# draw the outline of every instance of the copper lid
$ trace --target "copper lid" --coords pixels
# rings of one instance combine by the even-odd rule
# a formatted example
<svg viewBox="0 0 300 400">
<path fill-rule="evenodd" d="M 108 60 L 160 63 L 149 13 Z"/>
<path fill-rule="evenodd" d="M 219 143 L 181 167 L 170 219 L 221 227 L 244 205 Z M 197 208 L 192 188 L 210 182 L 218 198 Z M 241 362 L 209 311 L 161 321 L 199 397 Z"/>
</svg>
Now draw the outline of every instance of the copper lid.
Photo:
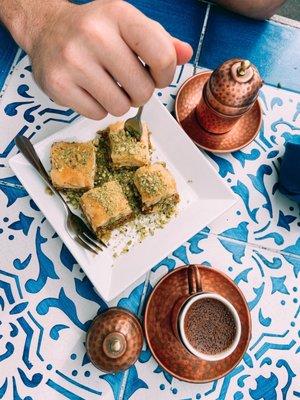
<svg viewBox="0 0 300 400">
<path fill-rule="evenodd" d="M 217 68 L 212 74 L 209 81 L 209 90 L 211 94 L 219 104 L 229 107 L 240 108 L 242 112 L 249 106 L 251 106 L 257 97 L 260 88 L 263 82 L 256 67 L 248 60 L 236 59 L 230 59 Z M 223 110 L 217 110 L 221 112 Z"/>
<path fill-rule="evenodd" d="M 129 368 L 137 359 L 141 351 L 143 342 L 143 334 L 141 326 L 138 320 L 133 314 L 126 310 L 118 308 L 112 308 L 97 316 L 91 325 L 87 334 L 86 347 L 88 356 L 93 364 L 102 371 L 110 373 L 114 372 L 123 371 Z"/>
</svg>

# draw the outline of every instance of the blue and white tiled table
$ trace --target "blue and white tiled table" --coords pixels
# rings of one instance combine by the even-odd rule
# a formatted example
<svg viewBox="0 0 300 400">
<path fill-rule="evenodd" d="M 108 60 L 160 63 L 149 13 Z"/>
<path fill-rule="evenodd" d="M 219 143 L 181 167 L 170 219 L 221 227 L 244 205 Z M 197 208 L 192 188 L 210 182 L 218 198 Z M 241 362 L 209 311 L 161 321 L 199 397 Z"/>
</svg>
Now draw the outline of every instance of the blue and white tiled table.
<svg viewBox="0 0 300 400">
<path fill-rule="evenodd" d="M 264 123 L 256 140 L 245 149 L 230 155 L 206 155 L 239 199 L 236 206 L 177 249 L 111 304 L 107 304 L 95 294 L 91 285 L 72 257 L 9 168 L 7 161 L 16 151 L 12 140 L 16 134 L 26 135 L 36 142 L 74 120 L 76 116 L 72 111 L 56 106 L 33 83 L 29 59 L 24 57 L 4 30 L 0 28 L 0 84 L 3 88 L 0 113 L 0 399 L 11 400 L 84 399 L 129 400 L 151 399 L 168 400 L 292 400 L 300 397 L 300 210 L 298 205 L 288 200 L 277 191 L 277 181 L 281 158 L 286 141 L 300 141 L 300 34 L 297 29 L 272 22 L 255 22 L 193 0 L 186 1 L 184 14 L 182 2 L 167 0 L 162 1 L 136 0 L 134 3 L 146 13 L 161 22 L 175 35 L 192 43 L 196 56 L 193 61 L 197 67 L 213 68 L 227 58 L 240 55 L 250 58 L 259 68 L 266 83 L 260 97 L 264 115 Z M 208 384 L 196 385 L 181 382 L 173 378 L 158 366 L 145 345 L 138 361 L 128 372 L 114 375 L 102 374 L 90 364 L 84 349 L 85 333 L 94 315 L 113 305 L 125 307 L 141 316 L 147 297 L 158 280 L 167 272 L 175 267 L 190 262 L 197 262 L 221 269 L 237 283 L 246 296 L 253 320 L 253 336 L 248 350 L 242 362 L 226 377 Z M 178 68 L 172 86 L 156 94 L 171 111 L 177 89 L 183 81 L 193 73 L 193 65 Z M 9 76 L 12 64 L 16 68 Z M 283 89 L 275 88 L 279 82 Z"/>
</svg>

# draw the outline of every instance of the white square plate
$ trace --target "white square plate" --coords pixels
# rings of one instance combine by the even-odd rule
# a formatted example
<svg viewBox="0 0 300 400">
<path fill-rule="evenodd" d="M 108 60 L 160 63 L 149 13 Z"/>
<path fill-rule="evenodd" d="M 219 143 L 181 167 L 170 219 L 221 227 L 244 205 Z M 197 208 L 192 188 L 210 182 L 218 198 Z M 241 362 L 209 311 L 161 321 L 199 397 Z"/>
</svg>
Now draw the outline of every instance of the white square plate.
<svg viewBox="0 0 300 400">
<path fill-rule="evenodd" d="M 58 199 L 46 193 L 44 184 L 36 172 L 20 153 L 9 160 L 11 167 L 21 182 L 68 248 L 87 275 L 98 292 L 106 301 L 112 300 L 171 252 L 224 212 L 236 202 L 235 197 L 229 188 L 225 185 L 204 155 L 193 143 L 162 104 L 154 96 L 144 108 L 143 117 L 152 133 L 151 137 L 155 148 L 153 159 L 159 159 L 165 161 L 168 167 L 175 177 L 181 199 L 178 215 L 174 218 L 162 229 L 157 229 L 153 236 L 149 236 L 141 243 L 134 244 L 128 252 L 114 259 L 112 246 L 95 256 L 82 248 L 71 239 L 64 226 L 65 217 L 63 208 Z M 55 141 L 63 140 L 70 141 L 86 141 L 94 138 L 97 130 L 103 129 L 120 118 L 108 116 L 103 121 L 94 121 L 83 118 L 39 143 L 35 147 L 38 154 L 46 169 L 50 171 L 50 162 L 49 157 L 51 144 Z M 131 109 L 122 119 L 134 115 L 136 109 Z"/>
</svg>

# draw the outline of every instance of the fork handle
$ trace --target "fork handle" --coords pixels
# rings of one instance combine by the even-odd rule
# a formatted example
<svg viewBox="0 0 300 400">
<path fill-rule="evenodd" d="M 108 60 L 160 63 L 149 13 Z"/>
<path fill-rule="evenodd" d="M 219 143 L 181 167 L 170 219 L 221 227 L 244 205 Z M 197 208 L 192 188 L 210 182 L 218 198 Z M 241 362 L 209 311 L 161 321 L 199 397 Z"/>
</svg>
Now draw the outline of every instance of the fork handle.
<svg viewBox="0 0 300 400">
<path fill-rule="evenodd" d="M 43 180 L 46 184 L 56 196 L 60 199 L 64 206 L 68 213 L 69 208 L 68 204 L 57 190 L 53 185 L 50 178 L 41 161 L 36 152 L 34 147 L 28 138 L 23 136 L 17 136 L 15 139 L 15 143 L 20 151 L 27 160 L 35 169 L 39 174 Z"/>
<path fill-rule="evenodd" d="M 142 105 L 143 106 L 139 106 L 136 116 L 136 119 L 137 117 L 140 121 L 141 119 L 141 118 L 144 106 Z M 146 71 L 150 73 L 150 69 L 149 65 L 145 64 L 144 67 L 146 70 Z"/>
<path fill-rule="evenodd" d="M 141 117 L 143 110 L 144 106 L 140 106 L 138 109 L 136 116 L 136 118 L 140 120 L 141 118 Z"/>
</svg>

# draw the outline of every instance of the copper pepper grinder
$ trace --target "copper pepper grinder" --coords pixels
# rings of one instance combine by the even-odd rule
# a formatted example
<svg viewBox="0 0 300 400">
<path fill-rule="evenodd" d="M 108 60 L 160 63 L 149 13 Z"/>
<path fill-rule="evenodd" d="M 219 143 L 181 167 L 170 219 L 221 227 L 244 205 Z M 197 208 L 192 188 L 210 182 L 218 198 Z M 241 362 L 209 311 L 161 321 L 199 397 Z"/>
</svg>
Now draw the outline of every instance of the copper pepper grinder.
<svg viewBox="0 0 300 400">
<path fill-rule="evenodd" d="M 251 109 L 257 98 L 259 89 L 262 87 L 263 82 L 256 67 L 248 60 L 236 59 L 230 59 L 216 69 L 205 84 L 203 90 L 202 97 L 196 109 L 196 113 L 199 124 L 208 132 L 216 134 L 222 134 L 230 131 L 240 118 Z"/>
<path fill-rule="evenodd" d="M 91 361 L 96 367 L 105 372 L 114 373 L 128 369 L 137 359 L 141 351 L 143 342 L 143 332 L 139 321 L 134 315 L 125 309 L 117 308 L 111 308 L 99 315 L 98 315 L 92 323 L 87 333 L 86 344 L 87 353 Z"/>
</svg>

